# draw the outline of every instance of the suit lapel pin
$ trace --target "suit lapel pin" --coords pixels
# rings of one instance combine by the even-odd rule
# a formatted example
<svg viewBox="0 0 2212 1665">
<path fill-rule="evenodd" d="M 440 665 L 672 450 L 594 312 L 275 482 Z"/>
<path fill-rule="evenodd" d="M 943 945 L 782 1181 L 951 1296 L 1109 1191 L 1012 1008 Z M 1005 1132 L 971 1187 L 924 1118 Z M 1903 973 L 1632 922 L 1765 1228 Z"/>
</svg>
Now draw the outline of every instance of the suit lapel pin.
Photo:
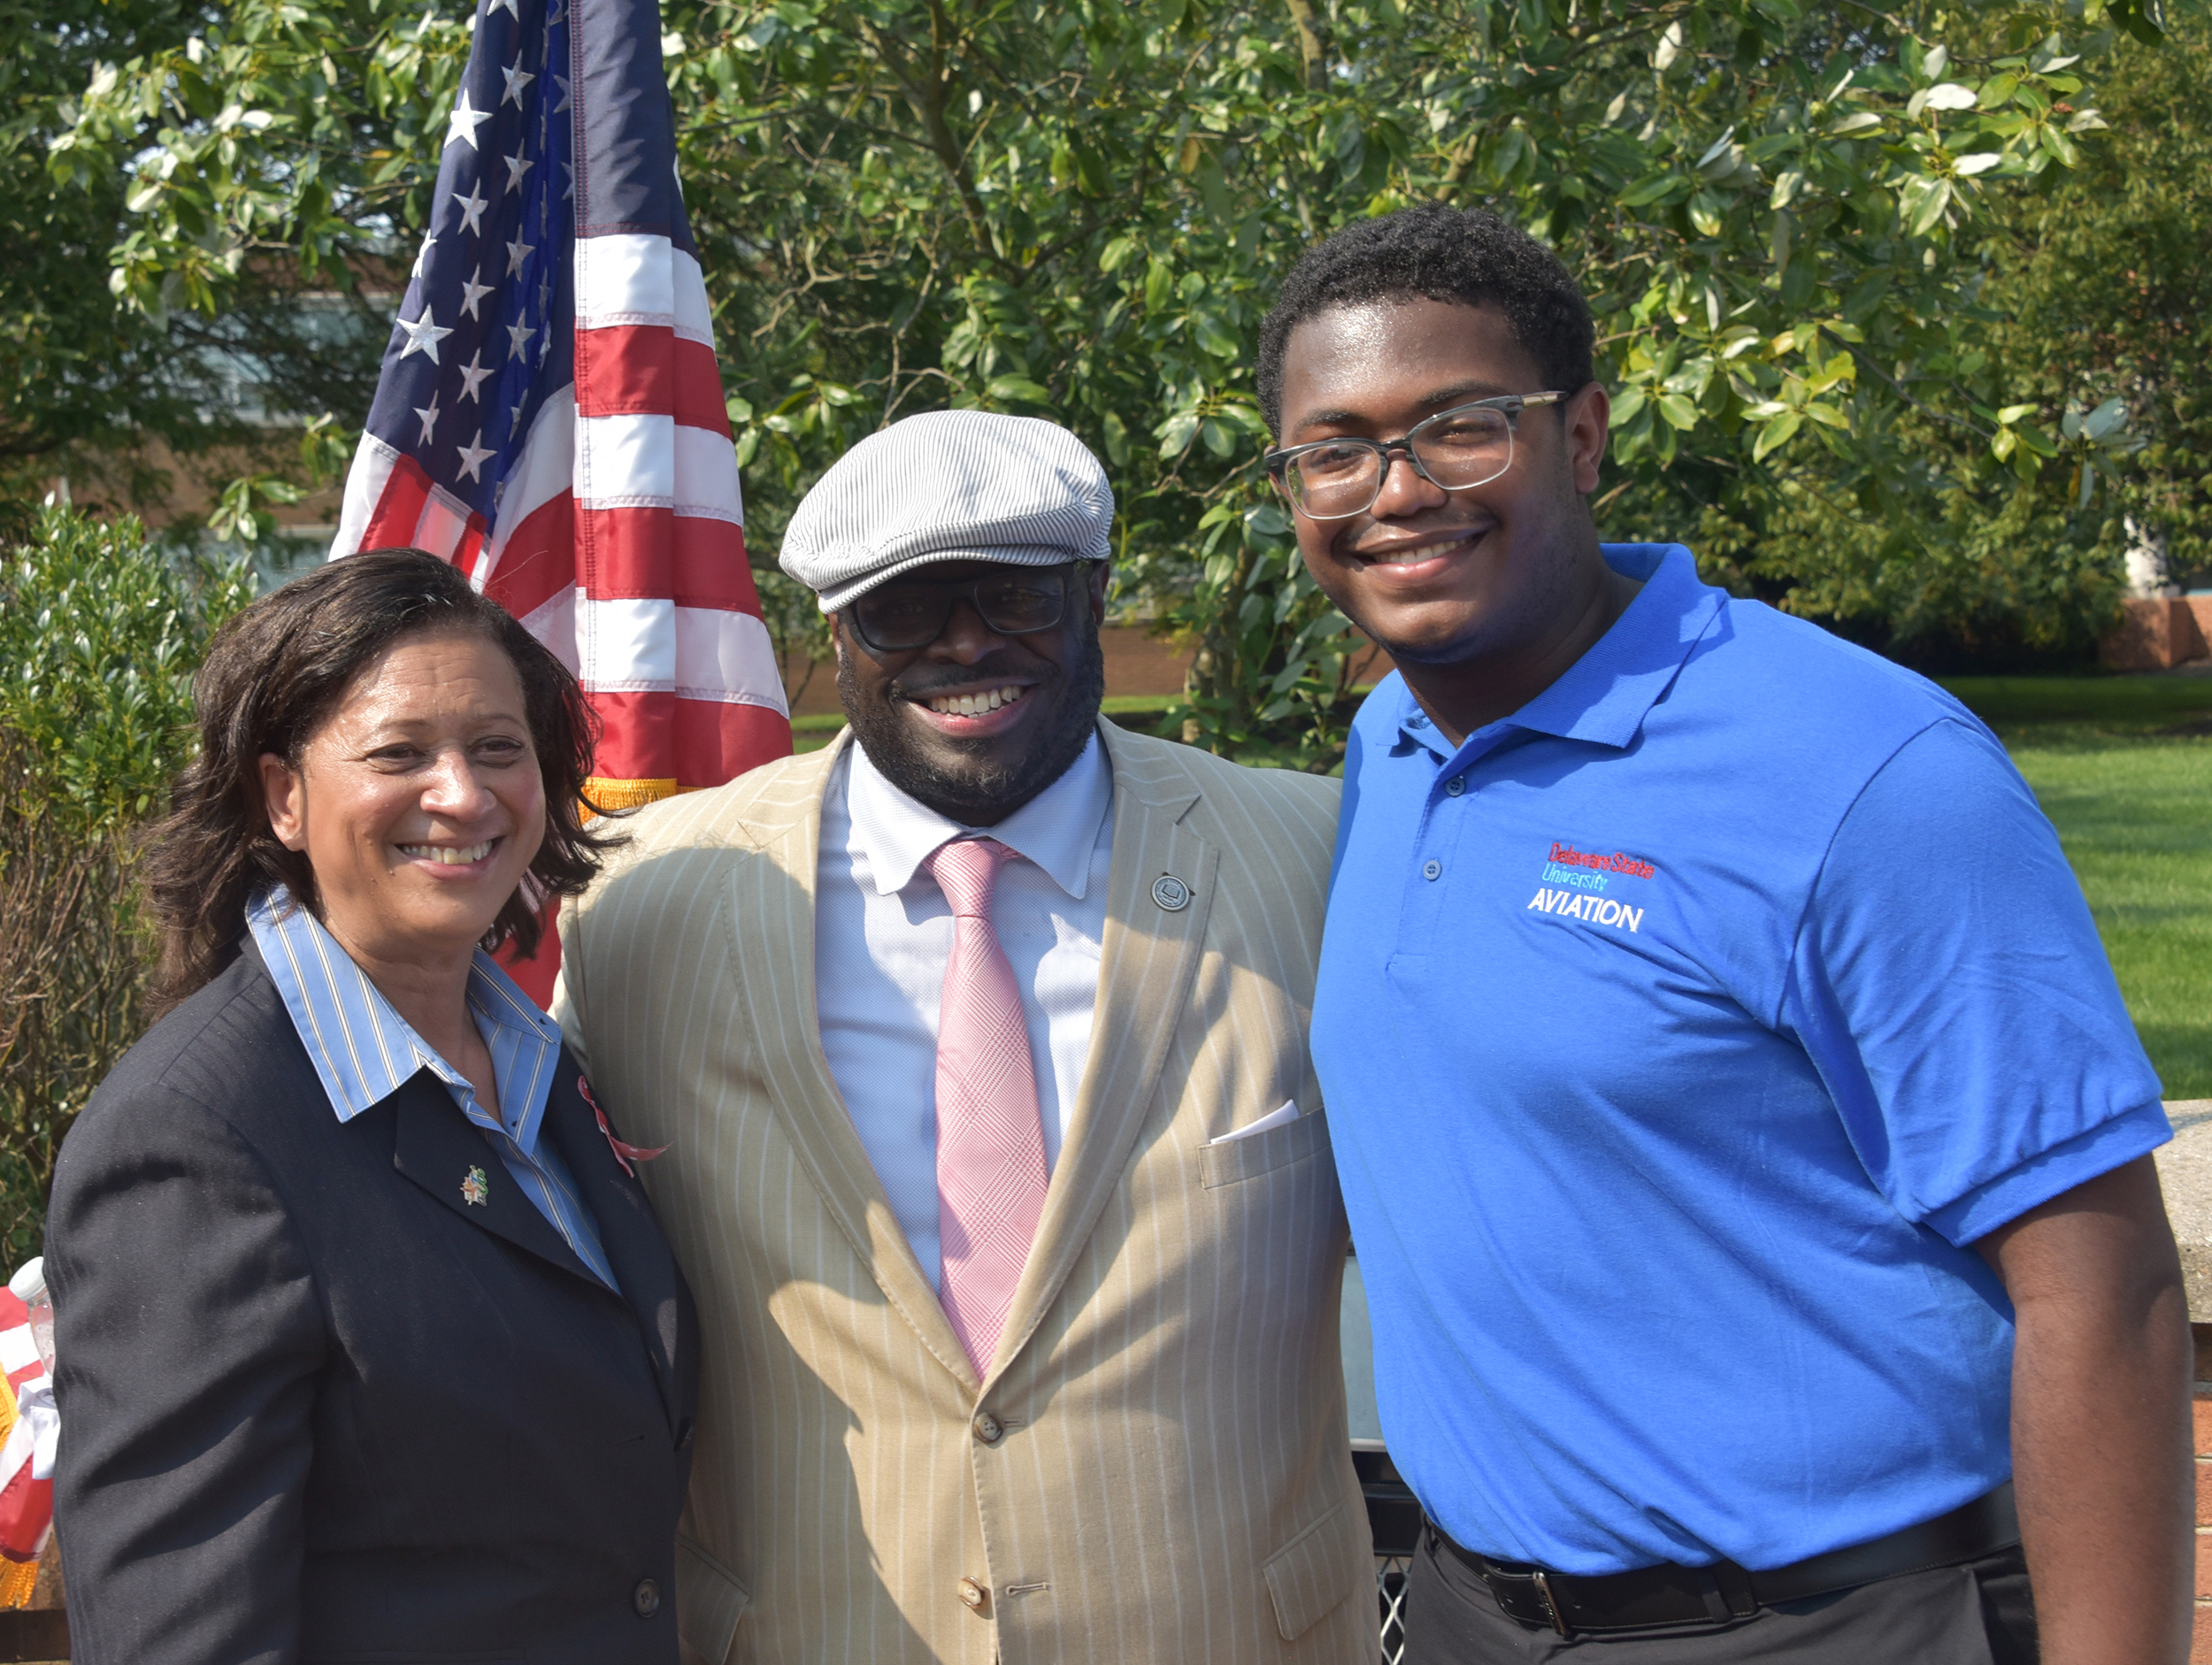
<svg viewBox="0 0 2212 1665">
<path fill-rule="evenodd" d="M 1192 894 L 1187 885 L 1177 877 L 1168 873 L 1156 880 L 1151 888 L 1152 898 L 1162 909 L 1171 912 L 1179 911 L 1187 906 Z"/>
<path fill-rule="evenodd" d="M 461 1191 L 465 1203 L 473 1206 L 487 1206 L 488 1200 L 488 1187 L 484 1170 L 480 1166 L 471 1166 L 461 1185 Z"/>
</svg>

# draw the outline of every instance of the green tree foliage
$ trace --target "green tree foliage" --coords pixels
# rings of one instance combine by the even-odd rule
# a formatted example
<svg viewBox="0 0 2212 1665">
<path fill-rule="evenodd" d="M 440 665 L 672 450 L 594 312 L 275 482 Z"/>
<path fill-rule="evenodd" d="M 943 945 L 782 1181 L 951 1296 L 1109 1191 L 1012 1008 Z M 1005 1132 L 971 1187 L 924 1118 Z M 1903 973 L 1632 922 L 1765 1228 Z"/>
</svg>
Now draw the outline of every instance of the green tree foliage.
<svg viewBox="0 0 2212 1665">
<path fill-rule="evenodd" d="M 2212 573 L 2211 407 L 2196 369 L 2212 348 L 2212 276 L 2203 255 L 2212 245 L 2212 143 L 2195 113 L 2212 97 L 2212 43 L 2200 14 L 2175 19 L 2173 36 L 2155 48 L 2123 37 L 2102 63 L 2097 96 L 2109 129 L 2081 147 L 2077 166 L 2046 171 L 2032 188 L 2001 199 L 1970 229 L 1980 274 L 1963 292 L 1975 352 L 2000 369 L 2011 404 L 1972 409 L 1969 426 L 1940 408 L 1900 412 L 1897 440 L 1917 464 L 1881 476 L 1838 464 L 1792 472 L 1731 495 L 1707 490 L 1693 469 L 1634 487 L 1622 507 L 1650 528 L 1694 526 L 1696 547 L 1730 579 L 1932 670 L 2026 668 L 2084 660 L 2121 594 L 2123 555 L 2131 542 L 2163 545 L 2175 579 L 2202 584 Z"/>
<path fill-rule="evenodd" d="M 359 305 L 326 304 L 303 311 L 296 257 L 256 264 L 253 243 L 230 243 L 216 257 L 230 264 L 225 305 L 212 311 L 173 303 L 196 298 L 182 280 L 130 295 L 119 272 L 111 282 L 111 251 L 126 247 L 141 218 L 128 199 L 144 183 L 127 169 L 50 165 L 72 149 L 88 88 L 98 108 L 101 67 L 136 54 L 182 50 L 205 9 L 141 0 L 0 0 L 0 29 L 10 47 L 0 58 L 0 499 L 22 504 L 56 474 L 68 474 L 77 493 L 120 503 L 150 496 L 166 487 L 153 440 L 178 458 L 221 472 L 269 448 L 254 409 L 239 407 L 241 384 L 251 385 L 254 403 L 307 413 L 367 402 L 386 325 Z M 168 121 L 111 121 L 100 130 L 119 155 L 137 156 L 160 137 Z"/>
<path fill-rule="evenodd" d="M 211 631 L 252 599 L 245 569 L 166 561 L 150 550 L 140 524 L 127 518 L 106 524 L 63 510 L 48 510 L 27 545 L 10 552 L 0 572 L 0 721 L 27 748 L 28 775 L 10 784 L 9 801 L 54 816 L 60 836 L 75 841 L 125 830 L 164 805 L 168 784 L 186 757 L 193 726 L 189 683 Z"/>
<path fill-rule="evenodd" d="M 188 756 L 191 734 L 189 681 L 211 630 L 251 599 L 244 570 L 175 565 L 154 554 L 134 520 L 102 525 L 65 510 L 49 510 L 0 568 L 0 1245 L 12 1266 L 35 1251 L 54 1156 L 68 1124 L 139 1030 L 145 944 L 134 899 L 132 833 L 165 800 L 166 786 Z"/>
<path fill-rule="evenodd" d="M 2081 168 L 2000 224 L 1992 252 L 1998 271 L 1992 285 L 2005 320 L 1996 340 L 2021 395 L 2066 413 L 2061 422 L 2085 438 L 2122 435 L 2111 511 L 2100 518 L 2108 529 L 2128 518 L 2164 544 L 2169 572 L 2179 582 L 2212 583 L 2212 32 L 2196 17 L 2182 19 L 2163 50 L 2124 45 L 2105 82 L 2110 140 L 2087 155 Z M 2100 475 L 2076 472 L 2066 483 L 2072 503 L 2094 509 Z"/>
<path fill-rule="evenodd" d="M 84 86 L 104 44 L 106 11 L 90 3 L 45 7 L 0 0 L 0 26 L 12 49 L 0 57 L 0 474 L 25 477 L 57 462 L 71 445 L 101 437 L 101 396 L 127 403 L 157 426 L 176 413 L 161 369 L 158 334 L 117 305 L 104 286 L 105 255 L 123 211 L 119 192 L 91 193 L 61 188 L 47 175 L 46 141 L 67 127 L 64 103 Z"/>
<path fill-rule="evenodd" d="M 2020 393 L 1992 341 L 1985 237 L 1993 217 L 2096 142 L 2095 84 L 2117 35 L 2157 34 L 2138 0 L 1801 9 L 1798 0 L 1077 0 L 1048 7 L 964 0 L 667 0 L 664 51 L 682 129 L 683 170 L 715 305 L 759 555 L 770 554 L 795 495 L 850 442 L 903 410 L 973 404 L 1056 417 L 1108 457 L 1122 508 L 1121 589 L 1199 641 L 1186 735 L 1222 748 L 1270 742 L 1325 765 L 1340 740 L 1353 644 L 1302 572 L 1257 463 L 1268 439 L 1252 393 L 1251 343 L 1277 282 L 1304 244 L 1352 219 L 1424 197 L 1492 203 L 1559 246 L 1594 296 L 1617 418 L 1608 530 L 1678 534 L 1703 519 L 1740 580 L 1831 615 L 1879 588 L 1880 565 L 1772 565 L 1767 547 L 1841 511 L 1849 548 L 1912 549 L 1946 493 L 1977 526 L 1994 499 L 2111 459 L 2062 432 L 2059 406 Z M 219 314 L 240 280 L 240 252 L 290 249 L 302 274 L 339 273 L 380 234 L 411 247 L 466 36 L 459 18 L 403 12 L 395 0 L 236 0 L 190 41 L 113 62 L 95 77 L 55 166 L 88 182 L 126 178 L 138 220 L 116 253 L 119 287 L 145 306 L 178 295 Z M 1989 562 L 1968 552 L 1953 576 L 1970 590 Z"/>
</svg>

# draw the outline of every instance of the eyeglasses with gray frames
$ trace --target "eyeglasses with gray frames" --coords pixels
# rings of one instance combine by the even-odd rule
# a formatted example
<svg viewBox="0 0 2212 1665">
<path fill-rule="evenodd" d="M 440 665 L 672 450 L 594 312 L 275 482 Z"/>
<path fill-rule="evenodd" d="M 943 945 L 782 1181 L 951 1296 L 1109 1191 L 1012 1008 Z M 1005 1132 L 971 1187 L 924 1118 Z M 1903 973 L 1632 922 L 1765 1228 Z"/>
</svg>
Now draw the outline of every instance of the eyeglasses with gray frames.
<svg viewBox="0 0 2212 1665">
<path fill-rule="evenodd" d="M 1405 454 L 1417 475 L 1445 491 L 1467 489 L 1502 476 L 1510 466 L 1518 418 L 1524 409 L 1555 404 L 1570 395 L 1559 391 L 1490 397 L 1441 411 L 1416 425 L 1402 438 L 1386 442 L 1344 435 L 1267 452 L 1263 463 L 1300 512 L 1317 522 L 1346 519 L 1367 511 L 1379 498 L 1394 454 Z"/>
</svg>

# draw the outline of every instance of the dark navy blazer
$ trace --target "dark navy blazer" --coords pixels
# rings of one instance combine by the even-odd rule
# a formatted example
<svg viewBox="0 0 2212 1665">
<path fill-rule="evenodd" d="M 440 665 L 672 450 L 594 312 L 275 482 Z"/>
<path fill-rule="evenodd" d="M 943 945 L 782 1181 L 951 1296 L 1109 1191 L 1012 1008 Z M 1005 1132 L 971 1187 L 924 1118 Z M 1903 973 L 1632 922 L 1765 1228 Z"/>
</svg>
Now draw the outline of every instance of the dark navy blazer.
<svg viewBox="0 0 2212 1665">
<path fill-rule="evenodd" d="M 672 1536 L 686 1490 L 697 1392 L 696 1312 L 643 1192 L 610 1149 L 565 1049 L 542 1124 L 597 1220 L 621 1295 L 595 1280 L 517 1185 L 495 1184 L 480 1206 L 463 1195 L 471 1168 L 499 1169 L 488 1145 L 427 1070 L 349 1123 L 341 1124 L 251 940 L 237 963 L 156 1025 L 106 1079 L 65 1141 L 48 1213 L 47 1267 L 57 1313 L 56 1389 L 63 1423 L 55 1494 L 75 1661 L 83 1665 L 531 1661 L 592 1665 L 670 1665 L 676 1658 Z"/>
</svg>

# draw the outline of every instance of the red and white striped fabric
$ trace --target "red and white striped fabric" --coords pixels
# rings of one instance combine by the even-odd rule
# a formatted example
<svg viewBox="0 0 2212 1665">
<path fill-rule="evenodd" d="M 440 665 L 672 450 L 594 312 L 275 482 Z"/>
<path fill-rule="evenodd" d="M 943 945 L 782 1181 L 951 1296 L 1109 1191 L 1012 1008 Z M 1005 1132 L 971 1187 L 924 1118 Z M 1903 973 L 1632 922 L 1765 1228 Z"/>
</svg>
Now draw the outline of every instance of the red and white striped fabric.
<svg viewBox="0 0 2212 1665">
<path fill-rule="evenodd" d="M 658 235 L 619 234 L 577 239 L 574 380 L 537 410 L 503 494 L 495 528 L 429 478 L 414 458 L 367 433 L 350 473 L 334 554 L 404 543 L 467 566 L 480 589 L 506 606 L 577 673 L 604 724 L 591 795 L 606 809 L 631 807 L 681 790 L 718 784 L 791 749 L 782 681 L 744 550 L 741 497 L 703 275 L 695 257 Z"/>
<path fill-rule="evenodd" d="M 458 564 L 574 670 L 604 726 L 587 795 L 603 809 L 630 808 L 686 789 L 716 786 L 792 749 L 781 676 L 747 561 L 738 472 L 717 362 L 707 293 L 676 180 L 674 118 L 663 71 L 657 0 L 481 0 L 462 86 L 450 115 L 426 234 L 396 318 L 365 433 L 346 485 L 334 558 L 379 547 L 417 546 Z M 542 965 L 516 974 L 540 1000 L 550 991 L 551 971 Z"/>
<path fill-rule="evenodd" d="M 52 1518 L 52 1474 L 59 1425 L 50 1378 L 34 1341 L 25 1302 L 0 1286 L 0 1369 L 4 1370 L 14 1412 L 4 1443 L 0 1445 L 0 1559 L 27 1569 L 42 1554 Z M 26 1584 L 20 1574 L 0 1578 L 10 1585 Z"/>
</svg>

